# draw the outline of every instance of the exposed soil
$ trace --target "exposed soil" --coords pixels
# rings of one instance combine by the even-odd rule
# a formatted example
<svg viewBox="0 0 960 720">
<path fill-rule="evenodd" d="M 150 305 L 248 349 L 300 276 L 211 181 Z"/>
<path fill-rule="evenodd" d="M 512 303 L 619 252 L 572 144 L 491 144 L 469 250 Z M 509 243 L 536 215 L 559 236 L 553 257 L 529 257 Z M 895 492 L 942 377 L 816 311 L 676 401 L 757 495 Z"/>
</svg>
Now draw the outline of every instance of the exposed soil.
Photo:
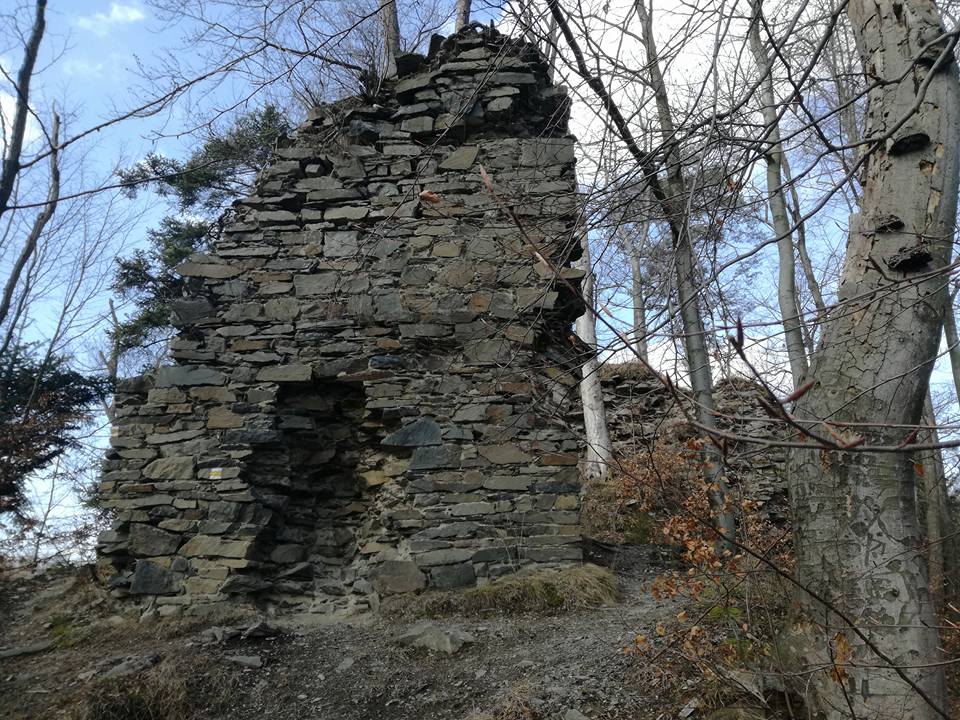
<svg viewBox="0 0 960 720">
<path fill-rule="evenodd" d="M 629 568 L 619 573 L 625 595 L 622 604 L 550 616 L 522 615 L 452 616 L 433 621 L 441 627 L 468 632 L 476 640 L 453 655 L 400 645 L 396 637 L 421 618 L 375 615 L 335 623 L 314 619 L 310 624 L 293 618 L 271 618 L 268 622 L 282 631 L 271 637 L 216 639 L 209 626 L 248 627 L 254 618 L 228 617 L 146 624 L 121 614 L 96 585 L 63 572 L 58 577 L 7 579 L 0 584 L 0 648 L 22 648 L 52 639 L 54 645 L 37 653 L 0 659 L 0 718 L 68 718 L 71 706 L 105 692 L 106 683 L 143 683 L 150 673 L 187 676 L 193 717 L 214 720 L 241 718 L 344 720 L 457 720 L 478 712 L 497 712 L 508 695 L 522 696 L 533 718 L 585 717 L 609 720 L 676 717 L 678 699 L 660 697 L 638 680 L 637 660 L 621 651 L 639 633 L 649 635 L 660 621 L 678 611 L 671 603 L 657 603 L 639 588 L 644 576 Z M 131 666 L 148 665 L 106 682 L 103 677 L 123 659 Z M 259 658 L 262 667 L 243 667 L 227 657 Z"/>
</svg>

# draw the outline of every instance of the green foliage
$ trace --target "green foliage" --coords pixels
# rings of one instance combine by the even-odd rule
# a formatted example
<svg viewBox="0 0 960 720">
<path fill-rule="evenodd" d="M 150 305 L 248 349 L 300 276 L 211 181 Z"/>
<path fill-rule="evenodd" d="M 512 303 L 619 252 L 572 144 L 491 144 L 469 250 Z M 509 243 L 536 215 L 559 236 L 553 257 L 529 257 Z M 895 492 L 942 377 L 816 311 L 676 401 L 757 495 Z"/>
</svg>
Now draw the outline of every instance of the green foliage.
<svg viewBox="0 0 960 720">
<path fill-rule="evenodd" d="M 230 128 L 221 133 L 211 132 L 200 147 L 183 162 L 152 153 L 131 169 L 119 171 L 119 176 L 128 186 L 127 194 L 134 195 L 142 186 L 150 187 L 161 196 L 173 199 L 177 202 L 180 211 L 201 212 L 208 215 L 216 215 L 231 201 L 249 190 L 256 173 L 268 163 L 277 139 L 287 133 L 290 127 L 276 107 L 269 105 L 262 109 L 240 116 Z"/>
<path fill-rule="evenodd" d="M 168 324 L 171 302 L 182 295 L 183 279 L 173 270 L 189 255 L 207 246 L 211 223 L 201 220 L 182 220 L 167 216 L 161 222 L 160 227 L 147 231 L 148 249 L 134 251 L 132 256 L 118 259 L 114 279 L 114 289 L 122 296 L 133 301 L 136 311 L 114 330 L 114 339 L 122 352 L 145 345 L 156 331 Z"/>
<path fill-rule="evenodd" d="M 24 504 L 23 483 L 28 475 L 44 468 L 69 449 L 80 446 L 80 442 L 74 433 L 90 418 L 95 407 L 103 398 L 107 388 L 104 379 L 87 377 L 69 368 L 67 358 L 55 355 L 43 361 L 34 357 L 32 347 L 14 346 L 0 357 L 0 512 L 18 512 Z"/>
<path fill-rule="evenodd" d="M 740 608 L 732 605 L 715 605 L 707 612 L 707 619 L 715 622 L 728 621 L 735 623 L 739 623 L 742 621 L 743 613 Z"/>
<path fill-rule="evenodd" d="M 118 295 L 133 302 L 134 312 L 113 330 L 112 336 L 120 353 L 147 345 L 163 336 L 169 323 L 170 303 L 183 294 L 183 281 L 174 271 L 175 267 L 192 253 L 205 250 L 220 228 L 218 217 L 233 200 L 248 193 L 252 188 L 256 175 L 269 161 L 278 138 L 286 134 L 291 128 L 276 107 L 268 106 L 237 118 L 233 126 L 221 133 L 211 133 L 199 148 L 183 161 L 152 154 L 132 168 L 119 173 L 131 197 L 145 187 L 174 202 L 176 214 L 165 217 L 157 227 L 147 232 L 148 247 L 118 260 L 113 285 Z"/>
</svg>

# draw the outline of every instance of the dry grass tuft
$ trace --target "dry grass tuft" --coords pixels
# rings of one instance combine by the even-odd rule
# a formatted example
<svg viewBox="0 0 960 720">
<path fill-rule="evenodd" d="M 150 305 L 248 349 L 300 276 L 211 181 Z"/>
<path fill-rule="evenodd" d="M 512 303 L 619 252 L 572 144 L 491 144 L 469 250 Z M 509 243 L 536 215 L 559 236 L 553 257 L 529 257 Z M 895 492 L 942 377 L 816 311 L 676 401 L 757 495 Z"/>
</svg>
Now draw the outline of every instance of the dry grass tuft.
<svg viewBox="0 0 960 720">
<path fill-rule="evenodd" d="M 468 716 L 467 720 L 542 720 L 543 715 L 532 706 L 531 701 L 534 693 L 532 688 L 528 682 L 521 682 L 509 688 L 501 699 L 498 706 L 493 711 L 474 713 Z"/>
<path fill-rule="evenodd" d="M 419 597 L 417 604 L 423 614 L 440 615 L 455 613 L 473 614 L 492 611 L 510 614 L 533 612 L 540 613 L 552 613 L 615 604 L 621 598 L 618 581 L 611 571 L 592 565 L 586 565 L 558 570 L 539 570 L 519 573 L 499 578 L 484 586 L 451 593 L 432 593 Z"/>
<path fill-rule="evenodd" d="M 65 716 L 66 720 L 182 720 L 196 716 L 200 709 L 216 708 L 225 701 L 230 682 L 215 681 L 210 677 L 204 675 L 203 668 L 195 662 L 179 663 L 165 662 L 143 673 L 94 682 L 75 697 Z"/>
<path fill-rule="evenodd" d="M 609 379 L 615 377 L 638 380 L 649 377 L 653 380 L 653 374 L 650 369 L 639 361 L 629 361 L 617 363 L 607 361 L 601 364 L 599 370 L 601 379 Z"/>
<path fill-rule="evenodd" d="M 493 611 L 508 614 L 534 613 L 553 614 L 580 609 L 613 605 L 619 602 L 621 597 L 618 580 L 611 571 L 591 564 L 557 570 L 548 569 L 525 571 L 499 578 L 484 586 L 458 591 L 440 592 L 434 591 L 416 595 L 410 594 L 389 596 L 379 610 L 385 617 L 407 621 L 421 617 L 437 617 L 455 614 L 476 614 Z"/>
<path fill-rule="evenodd" d="M 512 612 L 537 612 L 583 608 L 614 604 L 619 598 L 619 587 L 615 576 L 608 570 L 592 565 L 585 565 L 561 570 L 542 570 L 503 577 L 485 586 L 467 590 L 462 595 L 463 610 L 468 613 L 489 610 Z"/>
</svg>

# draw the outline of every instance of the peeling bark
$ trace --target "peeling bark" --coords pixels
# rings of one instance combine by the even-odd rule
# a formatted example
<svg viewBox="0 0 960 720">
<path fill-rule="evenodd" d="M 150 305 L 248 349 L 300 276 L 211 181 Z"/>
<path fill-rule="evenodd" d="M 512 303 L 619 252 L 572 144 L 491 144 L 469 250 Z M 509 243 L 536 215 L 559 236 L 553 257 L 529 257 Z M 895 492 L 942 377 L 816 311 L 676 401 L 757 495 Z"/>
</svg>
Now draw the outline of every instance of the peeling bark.
<svg viewBox="0 0 960 720">
<path fill-rule="evenodd" d="M 871 147 L 859 215 L 851 215 L 845 264 L 838 293 L 839 303 L 825 323 L 823 341 L 809 372 L 819 383 L 799 401 L 795 416 L 820 432 L 822 421 L 874 423 L 865 433 L 868 444 L 900 444 L 906 432 L 895 425 L 919 424 L 942 328 L 946 291 L 942 277 L 915 277 L 950 263 L 958 186 L 960 91 L 951 41 L 919 54 L 942 31 L 934 4 L 926 0 L 851 0 L 848 11 L 866 71 L 881 81 L 870 94 L 866 137 L 878 139 Z M 948 716 L 935 609 L 928 587 L 926 555 L 921 543 L 915 496 L 916 479 L 912 459 L 907 454 L 794 450 L 788 466 L 796 533 L 797 579 L 827 601 L 828 606 L 803 593 L 798 598 L 800 613 L 794 628 L 808 671 L 814 704 L 827 720 L 855 717 L 889 720 L 926 720 Z M 931 255 L 928 264 L 902 272 L 882 270 L 882 263 L 908 245 L 925 244 Z M 841 684 L 830 677 L 836 638 L 841 634 L 852 644 L 853 656 Z M 903 226 L 876 228 L 869 220 L 894 212 Z M 929 140 L 895 148 L 907 129 L 914 136 L 921 131 Z M 847 620 L 854 622 L 873 647 L 850 629 Z"/>
</svg>

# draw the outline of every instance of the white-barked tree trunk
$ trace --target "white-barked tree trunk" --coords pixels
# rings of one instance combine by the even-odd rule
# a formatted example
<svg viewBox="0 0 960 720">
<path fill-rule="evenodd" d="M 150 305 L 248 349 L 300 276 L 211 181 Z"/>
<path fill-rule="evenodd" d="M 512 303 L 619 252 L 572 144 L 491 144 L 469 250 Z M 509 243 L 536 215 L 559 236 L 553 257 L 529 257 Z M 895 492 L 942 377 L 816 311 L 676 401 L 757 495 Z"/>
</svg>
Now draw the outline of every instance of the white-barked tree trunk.
<svg viewBox="0 0 960 720">
<path fill-rule="evenodd" d="M 866 138 L 871 140 L 860 211 L 850 219 L 846 259 L 836 304 L 824 323 L 823 340 L 809 371 L 818 384 L 799 401 L 795 415 L 813 431 L 829 436 L 824 423 L 853 443 L 899 447 L 908 432 L 903 426 L 919 424 L 941 333 L 946 295 L 945 278 L 935 272 L 950 265 L 957 202 L 960 94 L 952 41 L 944 40 L 935 5 L 925 0 L 851 0 L 847 10 L 871 87 Z M 919 720 L 948 717 L 935 609 L 929 593 L 925 552 L 920 542 L 912 458 L 905 452 L 828 451 L 813 449 L 792 451 L 788 466 L 795 527 L 796 579 L 824 600 L 802 592 L 798 596 L 800 614 L 794 628 L 816 708 L 826 719 Z M 872 424 L 853 428 L 836 424 L 845 422 Z"/>
</svg>

